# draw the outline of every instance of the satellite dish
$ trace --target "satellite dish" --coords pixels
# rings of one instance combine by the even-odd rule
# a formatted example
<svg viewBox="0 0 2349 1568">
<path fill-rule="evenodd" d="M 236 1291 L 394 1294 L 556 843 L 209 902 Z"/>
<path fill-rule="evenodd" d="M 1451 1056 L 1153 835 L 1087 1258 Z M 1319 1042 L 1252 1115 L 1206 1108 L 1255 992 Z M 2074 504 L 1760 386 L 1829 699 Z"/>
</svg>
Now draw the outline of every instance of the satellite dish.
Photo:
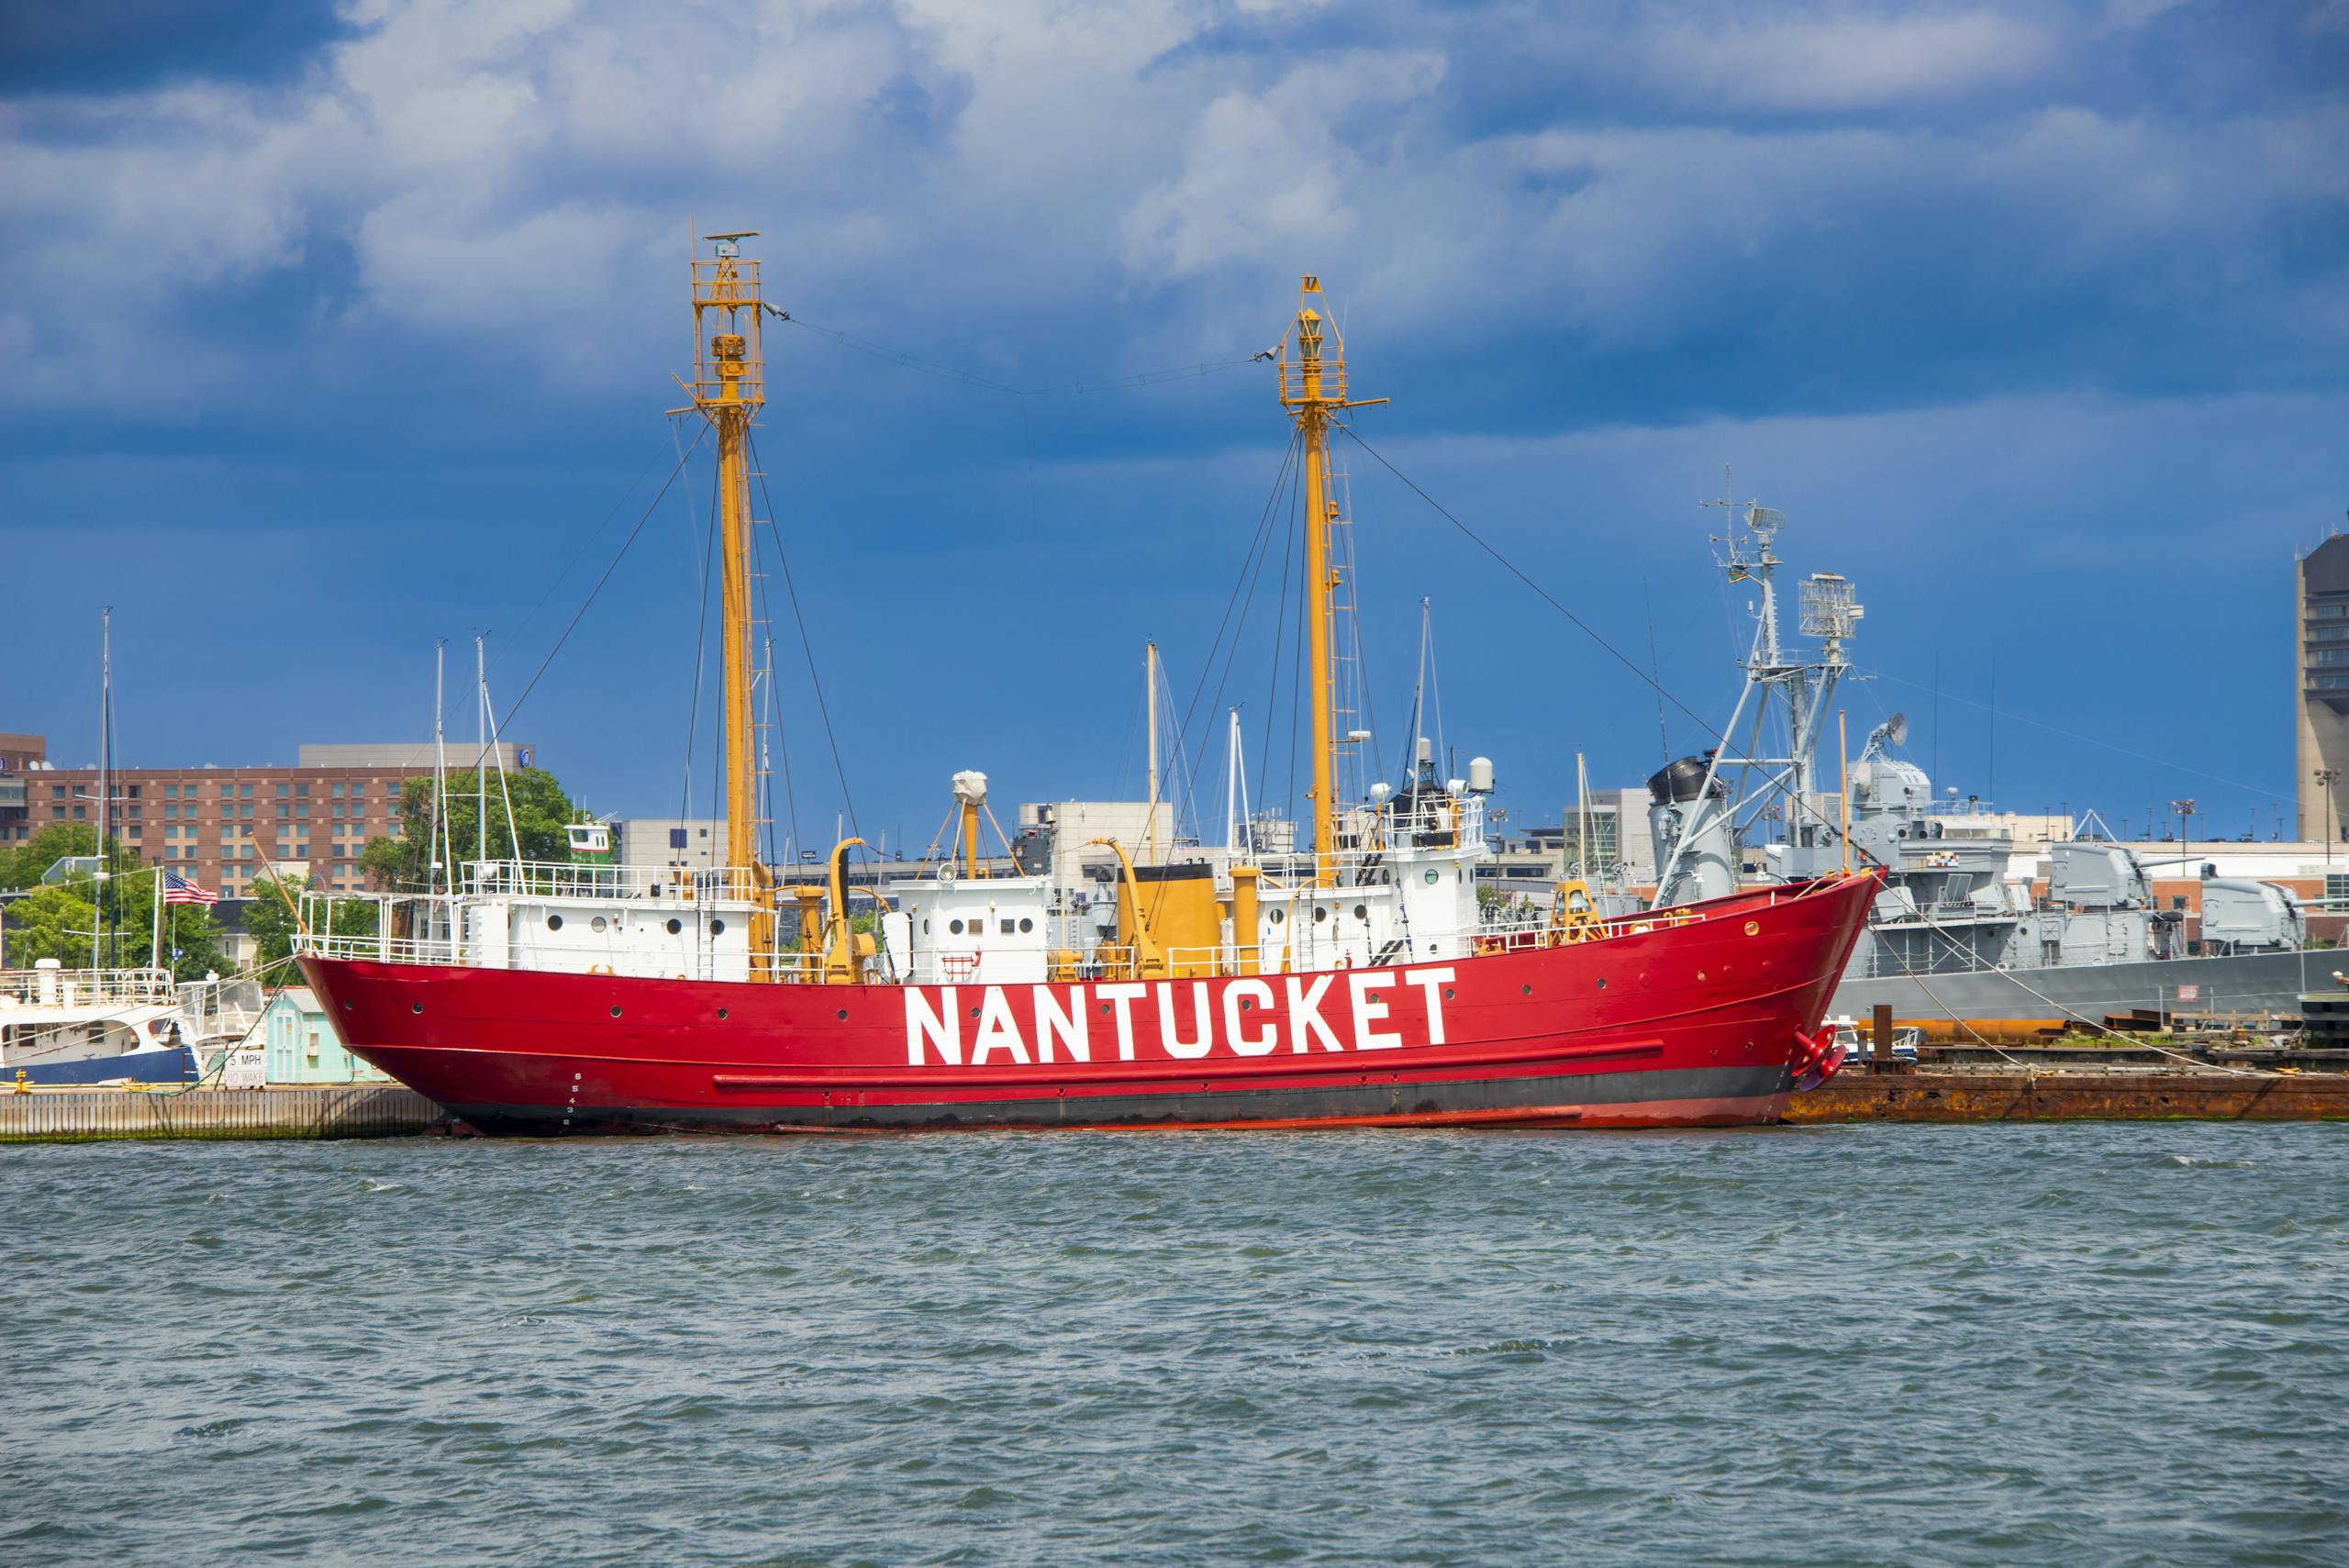
<svg viewBox="0 0 2349 1568">
<path fill-rule="evenodd" d="M 1908 722 L 1903 712 L 1896 712 L 1889 720 L 1887 727 L 1887 739 L 1894 746 L 1905 745 L 1909 733 Z"/>
</svg>

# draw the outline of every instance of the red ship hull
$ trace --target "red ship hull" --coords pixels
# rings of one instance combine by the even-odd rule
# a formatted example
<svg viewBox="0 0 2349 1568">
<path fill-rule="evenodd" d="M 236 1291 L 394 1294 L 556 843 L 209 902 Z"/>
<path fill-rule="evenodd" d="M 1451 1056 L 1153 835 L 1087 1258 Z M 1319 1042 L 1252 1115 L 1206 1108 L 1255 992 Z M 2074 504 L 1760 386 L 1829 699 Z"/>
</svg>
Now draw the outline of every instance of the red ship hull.
<svg viewBox="0 0 2349 1568">
<path fill-rule="evenodd" d="M 1683 921 L 1590 941 L 1371 969 L 1213 979 L 962 986 L 764 984 L 303 957 L 301 965 L 351 1050 L 485 1131 L 503 1133 L 1015 1127 L 1388 1126 L 1661 1127 L 1773 1122 L 1807 1056 L 1877 885 L 1867 874 L 1693 906 Z"/>
</svg>

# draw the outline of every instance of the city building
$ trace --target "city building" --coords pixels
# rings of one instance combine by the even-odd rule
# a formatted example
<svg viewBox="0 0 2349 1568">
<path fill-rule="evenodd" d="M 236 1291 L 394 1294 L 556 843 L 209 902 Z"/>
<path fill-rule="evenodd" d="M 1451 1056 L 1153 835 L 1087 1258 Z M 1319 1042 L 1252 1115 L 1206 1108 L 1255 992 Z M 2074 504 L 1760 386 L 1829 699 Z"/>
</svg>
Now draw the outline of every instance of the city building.
<svg viewBox="0 0 2349 1568">
<path fill-rule="evenodd" d="M 412 776 L 430 774 L 434 769 L 436 747 L 428 741 L 417 743 L 302 744 L 297 751 L 298 766 L 306 769 L 401 769 Z M 483 752 L 473 740 L 445 740 L 439 751 L 450 772 L 469 772 Z M 495 765 L 512 772 L 535 766 L 533 747 L 512 741 L 499 741 L 494 748 Z"/>
<path fill-rule="evenodd" d="M 2298 837 L 2304 840 L 2341 841 L 2344 812 L 2349 812 L 2349 788 L 2343 787 L 2349 772 L 2349 535 L 2336 533 L 2301 558 L 2297 564 L 2297 588 L 2294 694 L 2297 714 L 2297 765 Z"/>
<path fill-rule="evenodd" d="M 620 818 L 610 824 L 615 863 L 635 868 L 714 870 L 722 867 L 726 838 L 722 818 Z"/>
<path fill-rule="evenodd" d="M 401 834 L 399 798 L 406 779 L 429 775 L 431 747 L 301 748 L 305 758 L 361 751 L 378 754 L 374 762 L 285 766 L 117 767 L 106 775 L 116 839 L 150 863 L 161 864 L 234 900 L 251 895 L 254 880 L 273 863 L 284 874 L 311 876 L 326 890 L 357 893 L 366 885 L 359 857 L 369 839 Z M 53 824 L 102 822 L 95 768 L 60 768 L 42 762 L 0 773 L 0 780 L 23 786 L 23 805 L 11 810 L 0 792 L 0 842 L 14 844 Z M 9 742 L 35 742 L 17 751 L 45 754 L 39 737 L 16 736 Z M 529 747 L 507 743 L 514 766 L 531 754 Z M 422 756 L 422 767 L 404 760 Z"/>
<path fill-rule="evenodd" d="M 27 821 L 28 785 L 25 773 L 46 766 L 46 747 L 43 736 L 0 732 L 0 846 L 9 845 L 28 835 L 21 831 Z"/>
<path fill-rule="evenodd" d="M 1086 867 L 1115 867 L 1115 852 L 1093 841 L 1110 839 L 1122 847 L 1136 864 L 1163 862 L 1174 848 L 1172 807 L 1166 801 L 1095 802 L 1022 803 L 1018 813 L 1019 829 L 1051 839 L 1051 875 L 1063 884 L 1072 884 L 1086 874 Z"/>
</svg>

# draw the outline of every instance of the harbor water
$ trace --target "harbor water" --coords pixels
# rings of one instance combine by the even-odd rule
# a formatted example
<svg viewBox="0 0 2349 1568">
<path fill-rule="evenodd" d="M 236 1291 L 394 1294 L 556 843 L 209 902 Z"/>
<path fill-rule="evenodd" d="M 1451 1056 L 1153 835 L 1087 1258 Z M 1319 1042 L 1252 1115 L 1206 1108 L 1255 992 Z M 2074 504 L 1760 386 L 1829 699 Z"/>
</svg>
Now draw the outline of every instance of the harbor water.
<svg viewBox="0 0 2349 1568">
<path fill-rule="evenodd" d="M 2331 1563 L 2349 1557 L 2349 1125 L 1836 1126 L 1668 1134 L 1165 1134 L 8 1147 L 0 1155 L 6 1192 L 0 1561 L 12 1564 L 300 1562 L 562 1563 Z"/>
</svg>

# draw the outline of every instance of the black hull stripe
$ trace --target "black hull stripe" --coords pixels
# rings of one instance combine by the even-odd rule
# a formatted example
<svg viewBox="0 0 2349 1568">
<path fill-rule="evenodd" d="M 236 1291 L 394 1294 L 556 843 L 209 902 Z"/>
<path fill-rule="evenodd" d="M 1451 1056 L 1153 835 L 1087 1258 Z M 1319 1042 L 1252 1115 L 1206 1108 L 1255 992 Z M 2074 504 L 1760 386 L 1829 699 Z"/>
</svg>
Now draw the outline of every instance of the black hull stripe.
<svg viewBox="0 0 2349 1568">
<path fill-rule="evenodd" d="M 626 1131 L 1030 1127 L 1305 1121 L 1509 1112 L 1561 1106 L 1603 1109 L 1609 1106 L 1753 1099 L 1787 1093 L 1790 1084 L 1784 1066 L 1740 1066 L 1542 1077 L 1151 1095 L 1070 1096 L 875 1106 L 562 1107 L 500 1105 L 451 1105 L 449 1108 L 484 1131 L 532 1135 Z"/>
</svg>

